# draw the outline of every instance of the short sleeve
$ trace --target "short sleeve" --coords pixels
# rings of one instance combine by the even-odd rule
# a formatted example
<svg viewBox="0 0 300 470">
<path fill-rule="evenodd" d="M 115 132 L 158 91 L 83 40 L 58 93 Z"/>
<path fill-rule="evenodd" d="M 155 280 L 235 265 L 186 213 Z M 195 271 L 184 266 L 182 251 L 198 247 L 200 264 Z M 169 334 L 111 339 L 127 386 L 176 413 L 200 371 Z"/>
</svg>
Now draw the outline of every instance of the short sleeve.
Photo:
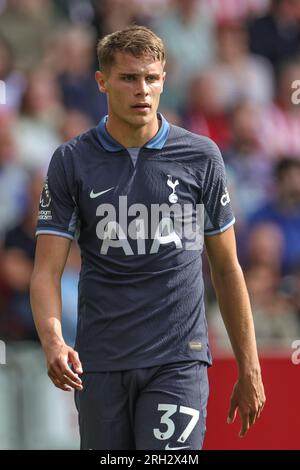
<svg viewBox="0 0 300 470">
<path fill-rule="evenodd" d="M 232 225 L 234 224 L 235 220 L 230 200 L 230 196 L 228 190 L 226 180 L 225 168 L 222 156 L 218 147 L 215 143 L 209 140 L 208 151 L 208 162 L 204 177 L 203 190 L 204 218 L 204 234 L 209 236 L 224 232 L 226 230 Z"/>
<path fill-rule="evenodd" d="M 66 162 L 63 161 L 63 156 L 61 146 L 54 153 L 49 166 L 48 171 L 41 194 L 40 199 L 37 225 L 36 236 L 42 234 L 51 234 L 73 239 L 78 225 L 78 210 L 72 190 L 74 186 L 72 179 L 72 171 L 68 171 L 65 167 Z"/>
</svg>

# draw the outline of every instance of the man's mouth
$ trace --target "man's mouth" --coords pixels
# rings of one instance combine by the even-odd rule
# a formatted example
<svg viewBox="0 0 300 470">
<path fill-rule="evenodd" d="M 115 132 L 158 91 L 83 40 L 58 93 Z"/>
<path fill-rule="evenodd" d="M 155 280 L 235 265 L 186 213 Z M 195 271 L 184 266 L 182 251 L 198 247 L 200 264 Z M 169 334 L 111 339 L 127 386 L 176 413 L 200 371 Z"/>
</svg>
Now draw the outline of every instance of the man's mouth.
<svg viewBox="0 0 300 470">
<path fill-rule="evenodd" d="M 142 109 L 140 110 L 149 109 L 151 107 L 148 103 L 139 103 L 137 104 L 132 106 L 133 109 Z"/>
</svg>

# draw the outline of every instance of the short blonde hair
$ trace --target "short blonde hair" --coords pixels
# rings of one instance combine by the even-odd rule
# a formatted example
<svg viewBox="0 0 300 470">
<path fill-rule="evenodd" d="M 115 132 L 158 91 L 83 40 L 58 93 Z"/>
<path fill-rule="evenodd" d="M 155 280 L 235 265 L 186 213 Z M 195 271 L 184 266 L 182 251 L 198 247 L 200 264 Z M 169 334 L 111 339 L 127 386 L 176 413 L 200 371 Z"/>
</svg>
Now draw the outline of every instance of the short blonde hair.
<svg viewBox="0 0 300 470">
<path fill-rule="evenodd" d="M 119 52 L 130 53 L 136 57 L 148 56 L 161 62 L 165 66 L 165 50 L 163 42 L 153 31 L 143 26 L 134 25 L 107 35 L 98 41 L 97 52 L 100 70 L 108 69 L 115 63 L 115 54 Z"/>
</svg>

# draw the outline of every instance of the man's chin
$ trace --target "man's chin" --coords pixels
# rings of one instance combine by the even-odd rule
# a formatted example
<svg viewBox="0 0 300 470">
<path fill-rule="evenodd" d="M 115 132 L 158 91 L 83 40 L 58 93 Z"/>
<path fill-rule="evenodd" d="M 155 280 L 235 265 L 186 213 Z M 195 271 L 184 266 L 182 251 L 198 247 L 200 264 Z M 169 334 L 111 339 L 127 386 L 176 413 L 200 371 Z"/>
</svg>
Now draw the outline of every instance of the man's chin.
<svg viewBox="0 0 300 470">
<path fill-rule="evenodd" d="M 130 116 L 130 117 L 129 121 L 132 126 L 137 127 L 142 127 L 152 122 L 154 117 L 153 115 L 140 115 L 136 116 Z"/>
</svg>

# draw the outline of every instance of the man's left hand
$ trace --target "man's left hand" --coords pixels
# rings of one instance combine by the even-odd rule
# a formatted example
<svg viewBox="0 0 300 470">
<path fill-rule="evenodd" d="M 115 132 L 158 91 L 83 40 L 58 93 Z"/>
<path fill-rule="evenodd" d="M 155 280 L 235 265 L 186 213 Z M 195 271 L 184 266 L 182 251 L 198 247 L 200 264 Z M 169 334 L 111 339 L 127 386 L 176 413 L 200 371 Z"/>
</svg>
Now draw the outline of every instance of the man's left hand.
<svg viewBox="0 0 300 470">
<path fill-rule="evenodd" d="M 230 407 L 227 420 L 229 424 L 235 421 L 237 411 L 239 411 L 241 422 L 241 427 L 239 435 L 240 437 L 244 437 L 249 429 L 260 415 L 265 404 L 266 398 L 260 372 L 251 372 L 253 373 L 246 374 L 240 377 L 234 386 L 230 402 Z"/>
</svg>

